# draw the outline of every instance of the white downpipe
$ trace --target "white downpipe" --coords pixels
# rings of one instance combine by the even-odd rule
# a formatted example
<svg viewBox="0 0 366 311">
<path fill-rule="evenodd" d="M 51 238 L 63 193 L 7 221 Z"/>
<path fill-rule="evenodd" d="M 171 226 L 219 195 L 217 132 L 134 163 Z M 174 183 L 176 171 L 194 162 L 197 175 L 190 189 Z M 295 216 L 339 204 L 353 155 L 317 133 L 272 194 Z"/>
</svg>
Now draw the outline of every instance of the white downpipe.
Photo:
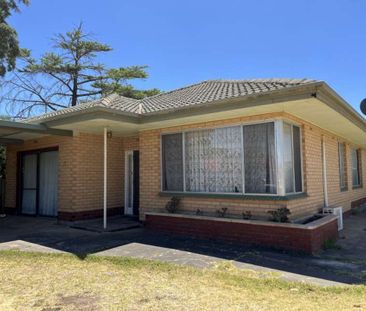
<svg viewBox="0 0 366 311">
<path fill-rule="evenodd" d="M 103 184 L 104 188 L 103 191 L 103 228 L 106 229 L 107 227 L 107 128 L 104 128 L 104 173 L 104 180 Z"/>
<path fill-rule="evenodd" d="M 324 207 L 328 207 L 329 203 L 328 198 L 327 177 L 327 173 L 326 164 L 327 164 L 326 159 L 325 140 L 323 135 L 322 140 L 322 147 L 323 173 L 323 181 L 324 199 Z"/>
</svg>

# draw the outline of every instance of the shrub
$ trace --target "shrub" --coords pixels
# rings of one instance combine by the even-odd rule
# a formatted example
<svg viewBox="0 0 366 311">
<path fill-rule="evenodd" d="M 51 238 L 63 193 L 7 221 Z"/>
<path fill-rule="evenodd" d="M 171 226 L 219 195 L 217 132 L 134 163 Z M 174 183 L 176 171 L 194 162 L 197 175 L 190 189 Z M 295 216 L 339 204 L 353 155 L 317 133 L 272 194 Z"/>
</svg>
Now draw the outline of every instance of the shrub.
<svg viewBox="0 0 366 311">
<path fill-rule="evenodd" d="M 180 202 L 180 198 L 176 197 L 172 197 L 167 203 L 165 207 L 166 210 L 170 213 L 175 213 L 178 209 L 179 204 Z"/>
<path fill-rule="evenodd" d="M 225 216 L 227 212 L 228 208 L 224 207 L 225 208 L 218 209 L 216 212 L 219 217 L 225 217 Z"/>
<path fill-rule="evenodd" d="M 252 215 L 251 211 L 246 211 L 242 213 L 242 216 L 244 220 L 250 220 L 252 217 Z"/>
<path fill-rule="evenodd" d="M 291 213 L 289 209 L 285 207 L 283 207 L 273 211 L 268 211 L 268 213 L 272 216 L 270 220 L 276 222 L 280 222 L 282 223 L 289 222 L 288 214 L 289 216 Z"/>
</svg>

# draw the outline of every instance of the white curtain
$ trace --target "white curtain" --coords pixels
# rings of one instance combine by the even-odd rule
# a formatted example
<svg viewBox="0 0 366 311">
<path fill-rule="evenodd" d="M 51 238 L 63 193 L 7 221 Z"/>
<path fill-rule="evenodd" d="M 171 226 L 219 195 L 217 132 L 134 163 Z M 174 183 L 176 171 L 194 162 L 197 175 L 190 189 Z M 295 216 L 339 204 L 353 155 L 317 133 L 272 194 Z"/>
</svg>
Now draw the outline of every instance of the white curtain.
<svg viewBox="0 0 366 311">
<path fill-rule="evenodd" d="M 185 169 L 186 191 L 199 192 L 216 192 L 229 193 L 242 192 L 242 151 L 241 132 L 240 127 L 226 127 L 228 128 L 213 129 L 194 131 L 185 133 Z"/>
<path fill-rule="evenodd" d="M 276 162 L 275 149 L 274 122 L 266 123 L 261 124 L 249 125 L 243 127 L 244 154 L 245 172 L 245 193 L 266 193 L 273 194 L 277 192 L 276 183 Z"/>
<path fill-rule="evenodd" d="M 23 156 L 22 160 L 23 162 L 23 180 L 22 203 L 22 213 L 26 214 L 30 214 L 34 215 L 36 213 L 36 209 L 37 177 L 37 154 L 28 154 Z"/>
<path fill-rule="evenodd" d="M 40 154 L 40 173 L 39 180 L 40 184 L 39 195 L 39 214 L 46 216 L 57 216 L 58 194 L 58 151 L 51 151 L 49 152 L 44 152 Z"/>
</svg>

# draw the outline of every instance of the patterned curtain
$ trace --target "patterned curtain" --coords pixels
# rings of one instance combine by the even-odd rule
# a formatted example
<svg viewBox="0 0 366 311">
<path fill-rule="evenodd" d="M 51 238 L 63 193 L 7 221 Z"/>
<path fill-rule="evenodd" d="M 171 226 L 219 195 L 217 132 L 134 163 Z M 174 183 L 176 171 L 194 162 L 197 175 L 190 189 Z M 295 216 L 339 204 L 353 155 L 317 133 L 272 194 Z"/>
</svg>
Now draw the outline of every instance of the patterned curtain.
<svg viewBox="0 0 366 311">
<path fill-rule="evenodd" d="M 185 169 L 186 191 L 199 192 L 216 192 L 229 193 L 242 192 L 242 148 L 240 127 L 227 127 L 229 128 L 212 129 L 189 132 L 185 133 Z"/>
<path fill-rule="evenodd" d="M 245 193 L 266 193 L 273 194 L 277 192 L 276 187 L 276 164 L 275 147 L 274 124 L 272 121 L 271 123 L 267 123 L 243 126 L 244 155 L 245 171 Z"/>
</svg>

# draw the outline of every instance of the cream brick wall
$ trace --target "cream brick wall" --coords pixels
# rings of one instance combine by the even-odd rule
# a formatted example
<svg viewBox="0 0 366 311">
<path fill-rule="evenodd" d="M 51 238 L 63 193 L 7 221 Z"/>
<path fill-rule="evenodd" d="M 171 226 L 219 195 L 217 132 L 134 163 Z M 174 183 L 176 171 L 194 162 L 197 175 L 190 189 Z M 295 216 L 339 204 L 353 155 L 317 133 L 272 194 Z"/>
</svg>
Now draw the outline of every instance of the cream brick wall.
<svg viewBox="0 0 366 311">
<path fill-rule="evenodd" d="M 162 211 L 170 197 L 160 196 L 161 186 L 160 165 L 160 134 L 167 132 L 185 130 L 191 128 L 204 128 L 218 126 L 223 126 L 245 122 L 268 120 L 279 117 L 290 119 L 300 124 L 302 129 L 303 168 L 304 172 L 304 189 L 309 196 L 305 198 L 287 201 L 272 201 L 264 200 L 258 201 L 237 199 L 205 198 L 186 197 L 182 199 L 180 209 L 195 212 L 198 208 L 202 211 L 214 213 L 218 208 L 227 207 L 229 214 L 241 215 L 245 211 L 251 211 L 253 215 L 268 217 L 268 210 L 286 206 L 291 210 L 291 218 L 296 218 L 315 213 L 323 206 L 324 200 L 322 164 L 322 150 L 321 143 L 323 134 L 325 140 L 328 177 L 328 192 L 330 206 L 343 206 L 346 211 L 350 209 L 351 202 L 366 196 L 366 188 L 356 189 L 354 191 L 350 185 L 348 191 L 340 192 L 339 181 L 338 154 L 338 138 L 331 134 L 286 113 L 276 113 L 257 116 L 237 118 L 212 122 L 154 130 L 140 132 L 140 205 L 141 219 L 144 219 L 144 213 L 148 211 Z M 362 177 L 364 186 L 366 175 L 366 152 L 362 149 Z M 347 147 L 347 159 L 348 185 L 352 184 L 351 179 L 349 150 L 350 146 L 348 142 Z"/>
<path fill-rule="evenodd" d="M 81 133 L 73 137 L 61 137 L 55 136 L 45 137 L 34 140 L 30 140 L 21 145 L 8 146 L 7 151 L 6 205 L 9 208 L 16 208 L 17 158 L 17 153 L 22 151 L 42 149 L 52 147 L 59 147 L 59 212 L 77 212 L 101 209 L 103 205 L 103 136 L 90 134 Z M 138 138 L 122 138 L 114 137 L 108 140 L 108 208 L 122 207 L 124 198 L 124 145 L 133 144 L 138 147 Z"/>
<path fill-rule="evenodd" d="M 216 126 L 222 126 L 244 122 L 268 120 L 279 117 L 283 117 L 294 120 L 301 125 L 302 133 L 303 166 L 304 172 L 304 189 L 309 197 L 289 201 L 228 199 L 220 198 L 201 198 L 187 197 L 182 200 L 181 209 L 194 212 L 198 208 L 205 212 L 213 212 L 222 207 L 227 207 L 229 214 L 241 215 L 245 211 L 250 211 L 255 215 L 267 217 L 267 211 L 286 206 L 291 210 L 293 218 L 311 214 L 323 206 L 324 199 L 323 186 L 321 141 L 324 136 L 326 148 L 329 202 L 331 206 L 343 206 L 346 210 L 350 210 L 351 202 L 366 196 L 366 188 L 352 189 L 350 152 L 351 144 L 346 141 L 348 191 L 341 191 L 339 185 L 338 150 L 337 142 L 344 140 L 290 115 L 282 113 L 245 117 L 240 117 L 232 119 L 139 132 L 139 136 L 124 138 L 114 137 L 108 140 L 108 208 L 120 207 L 124 206 L 124 173 L 125 151 L 130 150 L 140 150 L 140 207 L 141 219 L 144 219 L 144 213 L 148 211 L 161 211 L 170 198 L 159 195 L 161 189 L 160 162 L 160 135 L 165 132 L 174 131 L 179 131 L 191 128 L 204 128 Z M 68 212 L 76 212 L 102 209 L 103 199 L 103 136 L 81 133 L 73 137 L 44 137 L 39 139 L 26 141 L 23 145 L 8 146 L 7 151 L 7 169 L 6 206 L 15 208 L 16 202 L 16 180 L 17 152 L 59 146 L 59 211 Z M 362 185 L 366 183 L 366 151 L 362 150 L 361 158 L 362 162 Z"/>
</svg>

